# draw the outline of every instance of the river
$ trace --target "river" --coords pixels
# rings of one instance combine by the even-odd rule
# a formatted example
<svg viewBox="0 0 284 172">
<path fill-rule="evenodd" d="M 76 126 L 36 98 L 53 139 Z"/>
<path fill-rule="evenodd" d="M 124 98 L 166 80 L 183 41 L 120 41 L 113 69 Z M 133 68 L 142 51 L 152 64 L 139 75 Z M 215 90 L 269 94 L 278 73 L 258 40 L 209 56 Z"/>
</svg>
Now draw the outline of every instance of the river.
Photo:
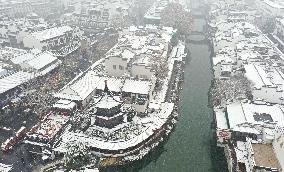
<svg viewBox="0 0 284 172">
<path fill-rule="evenodd" d="M 212 108 L 208 108 L 208 92 L 211 84 L 212 76 L 212 72 L 210 60 L 210 51 L 207 44 L 195 44 L 189 43 L 187 46 L 190 52 L 190 56 L 186 62 L 186 66 L 184 75 L 185 79 L 182 93 L 181 91 L 180 113 L 179 120 L 175 129 L 168 141 L 164 146 L 164 151 L 157 160 L 151 162 L 140 171 L 147 172 L 209 172 L 213 171 L 217 172 L 226 171 L 224 160 L 222 157 L 222 150 L 217 149 L 213 140 L 213 135 L 211 125 L 213 118 Z M 201 25 L 205 24 L 205 20 L 196 19 L 194 23 L 195 27 L 193 28 L 202 28 Z M 194 35 L 189 38 L 191 39 L 198 40 L 203 39 L 203 35 Z"/>
<path fill-rule="evenodd" d="M 212 72 L 210 57 L 211 52 L 209 46 L 204 39 L 204 27 L 206 23 L 203 18 L 196 17 L 194 20 L 193 32 L 196 34 L 190 36 L 191 43 L 186 44 L 190 54 L 187 59 L 185 68 L 183 89 L 181 93 L 180 110 L 180 114 L 179 119 L 173 132 L 170 136 L 168 140 L 147 157 L 137 163 L 117 169 L 110 169 L 106 171 L 129 171 L 134 172 L 138 171 L 145 172 L 227 172 L 226 165 L 222 149 L 216 147 L 213 136 L 213 131 L 211 126 L 213 119 L 213 111 L 208 105 L 208 92 L 210 88 L 213 75 Z"/>
</svg>

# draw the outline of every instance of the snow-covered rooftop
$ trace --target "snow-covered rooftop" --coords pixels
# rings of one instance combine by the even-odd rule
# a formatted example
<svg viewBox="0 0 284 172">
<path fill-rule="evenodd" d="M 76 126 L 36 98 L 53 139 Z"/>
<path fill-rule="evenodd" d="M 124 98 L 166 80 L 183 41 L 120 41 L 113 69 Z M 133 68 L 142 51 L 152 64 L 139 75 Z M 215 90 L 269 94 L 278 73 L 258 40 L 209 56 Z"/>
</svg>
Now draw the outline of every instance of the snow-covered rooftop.
<svg viewBox="0 0 284 172">
<path fill-rule="evenodd" d="M 33 68 L 39 70 L 48 65 L 52 63 L 57 60 L 57 58 L 49 53 L 45 52 L 41 54 L 32 59 L 27 62 L 26 63 Z"/>
<path fill-rule="evenodd" d="M 42 76 L 50 72 L 59 66 L 62 62 L 59 60 L 57 62 L 50 64 L 45 68 L 44 69 L 37 72 L 36 75 L 37 76 Z"/>
<path fill-rule="evenodd" d="M 111 92 L 120 92 L 122 87 L 123 87 L 123 80 L 122 78 L 108 77 L 99 77 L 102 78 L 98 81 L 96 89 L 100 90 L 104 90 L 105 86 L 105 81 L 107 81 L 108 87 Z"/>
<path fill-rule="evenodd" d="M 24 54 L 28 53 L 27 52 L 26 50 L 20 49 L 9 47 L 4 47 L 6 48 L 1 48 L 0 51 L 0 59 L 3 60 L 9 60 L 17 56 Z"/>
<path fill-rule="evenodd" d="M 248 79 L 254 83 L 254 87 L 260 89 L 261 87 L 268 86 L 273 86 L 273 85 L 268 77 L 268 76 L 263 67 L 257 65 L 251 64 L 247 65 L 244 66 L 244 67 L 246 71 L 245 75 Z"/>
<path fill-rule="evenodd" d="M 112 92 L 120 92 L 123 84 L 122 79 L 109 77 L 100 76 L 96 74 L 97 73 L 92 70 L 86 71 L 88 72 L 83 73 L 72 80 L 72 81 L 62 88 L 59 92 L 55 94 L 55 97 L 72 100 L 83 100 L 89 95 L 96 89 L 101 90 L 103 90 L 105 86 L 105 80 L 107 80 L 109 90 Z"/>
<path fill-rule="evenodd" d="M 133 59 L 135 55 L 136 54 L 131 51 L 127 49 L 126 49 L 121 53 L 122 57 L 122 58 L 129 59 Z"/>
<path fill-rule="evenodd" d="M 228 129 L 228 126 L 225 113 L 223 109 L 219 109 L 215 108 L 214 111 L 216 119 L 217 128 L 220 129 Z"/>
<path fill-rule="evenodd" d="M 55 94 L 55 97 L 72 100 L 83 100 L 90 94 L 94 91 L 97 86 L 97 84 L 100 79 L 101 78 L 97 76 L 94 71 L 91 70 L 85 73 L 82 73 L 75 78 L 68 84 L 62 88 L 59 92 Z"/>
<path fill-rule="evenodd" d="M 231 59 L 230 55 L 224 54 L 217 54 L 216 56 L 212 58 L 213 62 L 213 65 L 216 65 L 222 62 L 229 63 L 233 63 L 234 62 L 232 58 Z"/>
<path fill-rule="evenodd" d="M 97 75 L 95 71 L 91 70 L 82 73 L 75 78 L 58 92 L 53 96 L 63 99 L 74 100 L 83 100 L 95 90 L 95 89 L 100 90 L 104 90 L 105 85 L 105 81 L 107 81 L 109 90 L 112 92 L 121 92 L 121 90 L 127 92 L 129 92 L 141 94 L 148 94 L 151 88 L 151 81 L 145 80 L 138 80 L 127 78 L 121 78 L 109 77 Z"/>
<path fill-rule="evenodd" d="M 0 94 L 1 94 L 20 85 L 34 78 L 34 75 L 31 73 L 20 71 L 15 73 L 14 73 L 5 77 L 0 79 Z"/>
<path fill-rule="evenodd" d="M 112 109 L 111 108 L 119 106 L 122 102 L 120 101 L 120 97 L 117 96 L 113 97 L 115 96 L 111 96 L 107 94 L 106 94 L 104 95 L 102 96 L 104 97 L 99 97 L 99 98 L 94 100 L 96 104 L 95 106 L 98 108 L 108 109 Z"/>
<path fill-rule="evenodd" d="M 13 166 L 12 165 L 8 165 L 1 163 L 0 164 L 0 171 L 3 172 L 10 172 L 12 170 Z"/>
<path fill-rule="evenodd" d="M 64 100 L 60 99 L 60 100 L 56 102 L 53 106 L 53 108 L 66 109 L 71 110 L 76 107 L 76 103 L 68 100 Z"/>
<path fill-rule="evenodd" d="M 15 64 L 20 64 L 26 61 L 30 60 L 34 58 L 34 55 L 30 53 L 25 53 L 27 54 L 23 54 L 15 57 L 10 60 Z"/>
<path fill-rule="evenodd" d="M 70 26 L 64 26 L 60 27 L 56 27 L 48 29 L 41 31 L 37 31 L 39 32 L 32 33 L 32 35 L 34 38 L 40 40 L 38 41 L 42 41 L 50 39 L 64 35 L 67 32 L 69 32 L 73 30 Z"/>
<path fill-rule="evenodd" d="M 146 95 L 150 92 L 152 83 L 150 83 L 152 82 L 147 80 L 143 81 L 145 80 L 140 80 L 126 79 L 124 85 L 122 89 L 123 92 L 129 92 L 138 94 L 142 94 Z"/>
<path fill-rule="evenodd" d="M 241 141 L 237 141 L 236 144 L 237 142 L 235 149 L 236 155 L 238 162 L 245 163 L 246 163 L 247 159 L 248 153 L 246 149 L 246 143 Z"/>
<path fill-rule="evenodd" d="M 263 104 L 243 103 L 234 103 L 227 105 L 227 111 L 229 124 L 230 128 L 234 128 L 235 127 L 239 124 L 248 123 L 253 124 L 274 123 L 284 120 L 284 114 L 280 106 L 281 105 L 269 105 Z"/>
</svg>

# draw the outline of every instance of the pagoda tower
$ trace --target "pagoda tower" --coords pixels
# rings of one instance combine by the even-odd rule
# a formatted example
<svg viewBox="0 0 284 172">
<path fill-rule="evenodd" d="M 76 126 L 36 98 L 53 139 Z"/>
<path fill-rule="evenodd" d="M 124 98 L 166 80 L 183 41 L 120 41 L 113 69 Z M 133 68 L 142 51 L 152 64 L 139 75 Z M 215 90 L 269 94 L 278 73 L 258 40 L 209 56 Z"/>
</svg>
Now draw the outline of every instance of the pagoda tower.
<svg viewBox="0 0 284 172">
<path fill-rule="evenodd" d="M 95 103 L 94 106 L 96 110 L 95 110 L 94 114 L 91 115 L 91 125 L 93 125 L 110 129 L 118 125 L 129 121 L 130 111 L 123 107 L 123 102 L 122 102 L 120 97 L 118 96 L 113 96 L 112 94 L 109 90 L 107 85 L 107 81 L 105 81 L 105 86 L 104 91 L 101 96 L 95 99 Z"/>
</svg>

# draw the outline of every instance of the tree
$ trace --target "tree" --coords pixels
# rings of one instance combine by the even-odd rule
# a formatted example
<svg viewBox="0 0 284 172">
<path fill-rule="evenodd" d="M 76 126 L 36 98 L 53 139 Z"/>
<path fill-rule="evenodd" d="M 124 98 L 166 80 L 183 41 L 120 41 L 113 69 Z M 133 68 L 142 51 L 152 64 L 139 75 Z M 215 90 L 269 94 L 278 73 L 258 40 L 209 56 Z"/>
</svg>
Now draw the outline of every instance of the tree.
<svg viewBox="0 0 284 172">
<path fill-rule="evenodd" d="M 155 76 L 157 79 L 157 87 L 158 89 L 161 85 L 161 84 L 163 81 L 167 76 L 169 71 L 168 64 L 165 58 L 161 58 L 160 56 L 154 55 L 152 56 L 151 56 L 149 61 L 151 65 L 151 69 L 154 71 L 155 71 Z"/>
<path fill-rule="evenodd" d="M 66 166 L 69 170 L 73 169 L 77 169 L 82 167 L 82 166 L 86 165 L 91 161 L 90 152 L 89 148 L 84 144 L 81 142 L 78 142 L 74 143 L 68 143 L 67 147 L 67 151 L 64 155 L 64 161 Z"/>
<path fill-rule="evenodd" d="M 163 26 L 167 26 L 172 27 L 177 29 L 178 33 L 178 34 L 187 36 L 190 32 L 192 28 L 193 20 L 192 16 L 191 16 L 190 12 L 186 11 L 181 4 L 177 3 L 169 3 L 167 7 L 162 10 L 161 15 L 161 25 Z"/>
<path fill-rule="evenodd" d="M 143 25 L 144 16 L 147 11 L 151 6 L 153 4 L 154 0 L 135 0 L 134 5 L 134 6 L 131 11 L 131 17 L 132 15 L 135 21 L 135 25 Z"/>
<path fill-rule="evenodd" d="M 116 14 L 118 15 L 114 15 L 111 21 L 111 25 L 115 28 L 123 28 L 128 27 L 132 25 L 132 21 L 129 15 Z"/>
<path fill-rule="evenodd" d="M 172 36 L 171 40 L 170 41 L 170 42 L 173 47 L 178 45 L 178 37 L 176 33 L 175 32 Z"/>
<path fill-rule="evenodd" d="M 275 17 L 269 16 L 265 16 L 264 18 L 264 16 L 256 20 L 256 24 L 260 29 L 263 32 L 267 34 L 274 32 L 276 25 L 276 21 Z"/>
<path fill-rule="evenodd" d="M 252 99 L 251 88 L 251 83 L 247 78 L 242 75 L 236 75 L 234 76 L 233 76 L 227 80 L 223 80 L 219 79 L 214 80 L 213 83 L 211 90 L 211 96 L 213 105 L 216 106 L 222 105 L 222 104 L 227 102 L 228 101 L 233 101 L 237 99 L 245 98 Z"/>
</svg>

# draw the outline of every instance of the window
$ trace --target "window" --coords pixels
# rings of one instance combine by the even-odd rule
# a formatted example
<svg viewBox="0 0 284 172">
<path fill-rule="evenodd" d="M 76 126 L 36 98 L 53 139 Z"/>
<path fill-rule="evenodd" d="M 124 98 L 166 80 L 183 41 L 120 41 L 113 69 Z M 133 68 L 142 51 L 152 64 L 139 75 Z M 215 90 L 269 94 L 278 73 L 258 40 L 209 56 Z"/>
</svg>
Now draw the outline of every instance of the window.
<svg viewBox="0 0 284 172">
<path fill-rule="evenodd" d="M 147 75 L 140 75 L 140 79 L 141 78 L 147 79 Z"/>
<path fill-rule="evenodd" d="M 116 69 L 116 65 L 113 65 L 113 69 Z"/>
<path fill-rule="evenodd" d="M 119 64 L 119 69 L 122 70 L 124 69 L 124 67 L 120 65 Z"/>
</svg>

